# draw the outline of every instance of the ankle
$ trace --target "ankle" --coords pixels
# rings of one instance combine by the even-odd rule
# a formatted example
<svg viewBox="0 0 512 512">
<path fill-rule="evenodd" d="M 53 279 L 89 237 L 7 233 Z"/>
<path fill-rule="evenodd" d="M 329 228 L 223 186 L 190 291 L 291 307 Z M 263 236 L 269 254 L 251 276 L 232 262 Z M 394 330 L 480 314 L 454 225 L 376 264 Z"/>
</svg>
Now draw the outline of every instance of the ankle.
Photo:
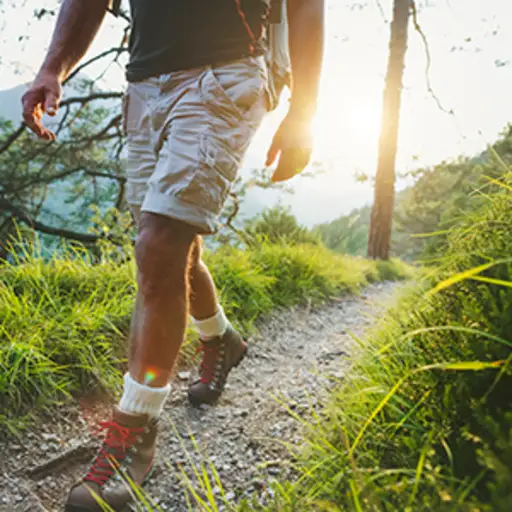
<svg viewBox="0 0 512 512">
<path fill-rule="evenodd" d="M 206 340 L 221 336 L 225 333 L 229 325 L 229 322 L 222 308 L 219 304 L 217 313 L 211 317 L 199 320 L 194 318 L 193 320 L 196 327 L 198 329 L 199 335 L 202 340 Z"/>
<path fill-rule="evenodd" d="M 152 387 L 142 384 L 136 380 L 127 372 L 124 377 L 124 388 L 122 397 L 119 404 L 119 408 L 122 412 L 130 414 L 146 414 L 152 417 L 159 417 L 162 411 L 167 397 L 171 388 L 169 383 L 163 387 Z"/>
</svg>

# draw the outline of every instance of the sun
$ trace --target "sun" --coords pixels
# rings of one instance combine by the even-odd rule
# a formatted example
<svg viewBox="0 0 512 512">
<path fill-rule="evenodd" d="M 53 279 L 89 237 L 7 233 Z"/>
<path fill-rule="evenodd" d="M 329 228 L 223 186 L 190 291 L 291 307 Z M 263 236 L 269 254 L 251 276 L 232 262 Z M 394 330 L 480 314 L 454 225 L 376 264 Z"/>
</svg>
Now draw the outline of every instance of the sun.
<svg viewBox="0 0 512 512">
<path fill-rule="evenodd" d="M 379 105 L 375 101 L 371 102 L 368 98 L 353 96 L 346 98 L 341 98 L 332 95 L 329 99 L 321 95 L 319 108 L 312 126 L 312 130 L 316 152 L 319 158 L 335 159 L 345 153 L 363 150 L 367 148 L 374 148 L 379 135 L 381 114 Z"/>
</svg>

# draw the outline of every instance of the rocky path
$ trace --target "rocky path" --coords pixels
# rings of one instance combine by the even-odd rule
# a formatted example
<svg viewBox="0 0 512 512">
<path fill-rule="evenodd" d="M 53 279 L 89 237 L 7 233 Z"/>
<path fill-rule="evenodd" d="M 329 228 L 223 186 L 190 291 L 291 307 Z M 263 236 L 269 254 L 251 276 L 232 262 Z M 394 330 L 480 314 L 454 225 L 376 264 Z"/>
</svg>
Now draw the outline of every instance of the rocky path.
<svg viewBox="0 0 512 512">
<path fill-rule="evenodd" d="M 349 332 L 360 333 L 381 310 L 383 304 L 389 301 L 397 285 L 386 283 L 368 287 L 360 296 L 346 297 L 315 309 L 303 307 L 277 314 L 260 326 L 258 335 L 250 339 L 250 354 L 243 364 L 231 374 L 225 394 L 215 407 L 192 408 L 186 401 L 186 387 L 193 376 L 188 372 L 179 372 L 163 418 L 159 461 L 145 489 L 162 510 L 180 512 L 188 510 L 186 493 L 178 475 L 183 471 L 194 481 L 192 464 L 198 468 L 205 457 L 214 464 L 222 483 L 222 490 L 213 481 L 212 486 L 221 511 L 222 492 L 229 501 L 236 501 L 242 496 L 255 496 L 260 502 L 268 499 L 272 479 L 286 477 L 290 469 L 289 454 L 282 441 L 295 444 L 300 443 L 301 427 L 281 403 L 285 403 L 298 415 L 307 414 L 307 410 L 320 404 L 333 381 L 343 377 L 349 365 L 354 348 Z M 27 433 L 23 442 L 0 443 L 0 512 L 60 512 L 68 488 L 87 465 L 97 446 L 93 433 L 93 425 L 108 412 L 104 408 L 83 403 L 77 408 L 62 411 L 59 417 L 50 419 L 36 432 Z M 200 486 L 193 484 L 200 494 Z"/>
</svg>

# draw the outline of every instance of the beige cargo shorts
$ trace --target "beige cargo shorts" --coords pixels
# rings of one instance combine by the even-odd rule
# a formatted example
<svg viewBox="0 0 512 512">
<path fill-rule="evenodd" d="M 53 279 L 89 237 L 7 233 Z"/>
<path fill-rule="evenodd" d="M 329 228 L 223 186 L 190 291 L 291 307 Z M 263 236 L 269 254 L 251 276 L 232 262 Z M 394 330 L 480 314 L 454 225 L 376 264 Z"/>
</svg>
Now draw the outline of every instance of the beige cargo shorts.
<svg viewBox="0 0 512 512">
<path fill-rule="evenodd" d="M 170 217 L 192 225 L 202 234 L 216 232 L 219 216 L 227 196 L 236 177 L 247 149 L 267 109 L 267 69 L 263 57 L 251 57 L 213 67 L 204 67 L 170 73 L 128 85 L 124 103 L 124 129 L 127 139 L 128 154 L 126 198 L 137 219 L 140 212 L 150 212 Z"/>
</svg>

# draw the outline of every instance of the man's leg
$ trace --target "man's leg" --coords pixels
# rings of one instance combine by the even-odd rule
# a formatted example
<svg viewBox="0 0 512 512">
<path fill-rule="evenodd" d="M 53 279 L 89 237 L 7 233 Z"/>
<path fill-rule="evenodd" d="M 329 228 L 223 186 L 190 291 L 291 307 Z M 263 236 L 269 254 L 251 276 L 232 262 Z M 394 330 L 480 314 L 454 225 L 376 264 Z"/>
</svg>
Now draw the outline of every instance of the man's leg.
<svg viewBox="0 0 512 512">
<path fill-rule="evenodd" d="M 219 398 L 224 388 L 227 377 L 232 368 L 240 363 L 247 351 L 246 345 L 243 339 L 231 326 L 218 301 L 214 281 L 201 257 L 201 238 L 197 236 L 191 252 L 189 276 L 190 276 L 190 311 L 199 334 L 203 356 L 200 367 L 200 378 L 190 386 L 188 394 L 190 402 L 197 406 L 203 403 L 211 404 Z"/>
<path fill-rule="evenodd" d="M 215 284 L 211 275 L 207 267 L 201 258 L 202 250 L 202 241 L 200 236 L 197 236 L 194 242 L 191 253 L 189 274 L 190 278 L 190 312 L 195 321 L 201 321 L 213 317 L 218 311 L 218 302 Z"/>
<path fill-rule="evenodd" d="M 188 299 L 188 268 L 191 249 L 196 233 L 196 229 L 182 222 L 150 213 L 142 213 L 135 251 L 138 270 L 138 293 L 132 325 L 129 371 L 125 376 L 123 397 L 114 413 L 113 420 L 102 425 L 107 431 L 104 445 L 82 482 L 71 491 L 66 508 L 70 512 L 97 509 L 94 493 L 115 509 L 127 503 L 131 496 L 126 484 L 108 485 L 118 470 L 126 471 L 135 484 L 141 484 L 151 467 L 155 451 L 156 423 L 170 389 L 169 382 L 173 366 L 183 340 L 187 321 Z"/>
<path fill-rule="evenodd" d="M 187 272 L 191 247 L 196 235 L 196 229 L 182 222 L 151 213 L 143 213 L 135 250 L 138 270 L 138 282 L 139 286 L 137 316 L 133 326 L 131 359 L 129 364 L 130 374 L 133 379 L 152 388 L 166 386 L 169 382 L 173 366 L 182 343 L 186 326 L 188 309 L 188 279 Z M 121 409 L 123 405 L 124 396 L 121 402 Z"/>
</svg>

